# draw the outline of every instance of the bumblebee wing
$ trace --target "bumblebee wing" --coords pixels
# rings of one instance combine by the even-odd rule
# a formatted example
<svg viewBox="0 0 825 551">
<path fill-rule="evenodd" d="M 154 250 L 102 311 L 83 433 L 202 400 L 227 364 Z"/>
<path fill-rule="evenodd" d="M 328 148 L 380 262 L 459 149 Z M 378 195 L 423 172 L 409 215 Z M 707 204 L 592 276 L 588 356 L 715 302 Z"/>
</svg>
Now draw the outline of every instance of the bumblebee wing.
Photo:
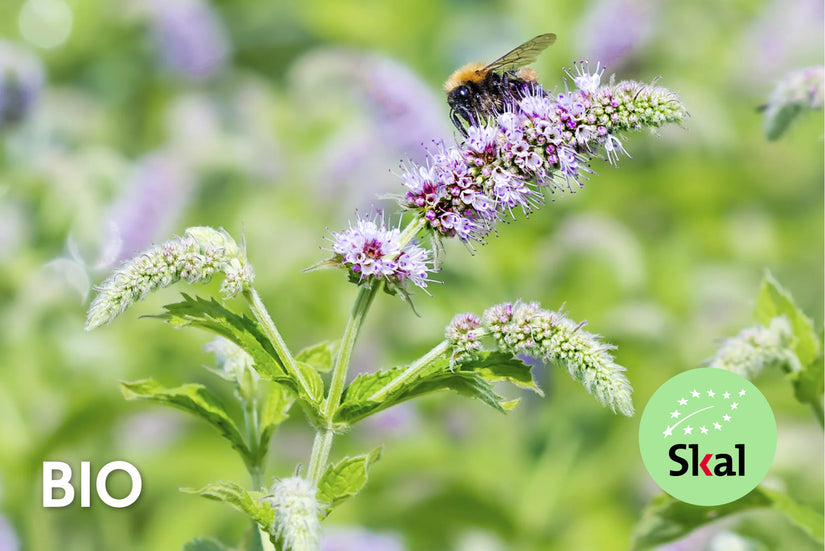
<svg viewBox="0 0 825 551">
<path fill-rule="evenodd" d="M 557 36 L 553 33 L 548 33 L 539 35 L 517 47 L 501 57 L 484 67 L 481 71 L 488 71 L 498 69 L 505 70 L 513 70 L 522 67 L 531 63 L 537 58 L 540 53 L 555 42 Z"/>
</svg>

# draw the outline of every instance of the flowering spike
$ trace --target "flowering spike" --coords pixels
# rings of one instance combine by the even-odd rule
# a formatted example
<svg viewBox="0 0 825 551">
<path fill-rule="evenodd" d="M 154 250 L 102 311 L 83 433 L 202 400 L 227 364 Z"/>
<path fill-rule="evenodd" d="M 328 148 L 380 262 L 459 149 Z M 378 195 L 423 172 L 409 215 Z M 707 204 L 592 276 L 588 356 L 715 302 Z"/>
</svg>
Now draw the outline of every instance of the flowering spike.
<svg viewBox="0 0 825 551">
<path fill-rule="evenodd" d="M 477 353 L 481 351 L 481 332 L 478 330 L 481 325 L 481 319 L 477 316 L 471 313 L 457 314 L 446 328 L 445 335 L 451 346 L 453 353 L 453 359 L 458 361 L 466 359 L 471 359 L 475 357 Z"/>
<path fill-rule="evenodd" d="M 98 293 L 89 308 L 86 325 L 88 330 L 107 324 L 133 304 L 144 299 L 150 291 L 166 287 L 180 280 L 192 283 L 209 281 L 214 274 L 221 272 L 227 275 L 220 290 L 228 297 L 234 296 L 251 286 L 254 276 L 251 268 L 247 263 L 244 253 L 227 232 L 207 227 L 193 227 L 187 229 L 183 236 L 154 247 L 127 261 L 98 288 Z"/>
<path fill-rule="evenodd" d="M 804 111 L 823 108 L 823 89 L 825 85 L 825 68 L 820 65 L 795 71 L 785 76 L 775 87 L 765 108 L 764 126 L 766 135 L 769 140 L 776 140 L 785 132 L 796 117 Z"/>
<path fill-rule="evenodd" d="M 265 498 L 275 511 L 274 522 L 268 529 L 272 535 L 282 540 L 284 545 L 284 551 L 318 551 L 320 544 L 320 520 L 321 506 L 317 499 L 317 489 L 311 481 L 297 476 L 278 480 L 271 490 L 271 494 Z"/>
<path fill-rule="evenodd" d="M 756 377 L 763 369 L 773 367 L 781 367 L 792 373 L 802 370 L 802 366 L 793 349 L 794 332 L 786 316 L 772 318 L 767 328 L 759 324 L 744 329 L 736 336 L 725 340 L 714 357 L 707 362 L 709 367 L 728 370 L 750 379 Z"/>
<path fill-rule="evenodd" d="M 629 81 L 599 86 L 605 69 L 598 63 L 592 73 L 588 61 L 582 61 L 566 72 L 579 89 L 552 95 L 536 83 L 526 87 L 519 98 L 506 102 L 501 112 L 466 129 L 466 139 L 458 146 L 450 147 L 440 144 L 431 152 L 425 165 L 410 164 L 400 176 L 407 191 L 401 202 L 404 207 L 415 212 L 436 236 L 457 237 L 463 241 L 481 241 L 492 231 L 498 221 L 513 217 L 517 209 L 526 215 L 543 204 L 545 192 L 568 190 L 574 192 L 592 172 L 588 162 L 600 153 L 615 167 L 620 154 L 628 155 L 619 136 L 623 132 L 681 122 L 688 114 L 677 96 L 664 88 Z"/>
<path fill-rule="evenodd" d="M 480 319 L 471 314 L 461 314 L 456 316 L 445 332 L 455 360 L 470 359 L 481 349 L 480 339 L 487 334 L 492 336 L 499 350 L 516 356 L 525 355 L 540 359 L 548 363 L 566 366 L 571 376 L 582 384 L 588 392 L 594 395 L 601 404 L 627 416 L 633 415 L 634 411 L 631 398 L 632 388 L 624 374 L 625 368 L 616 364 L 610 352 L 613 347 L 600 341 L 600 337 L 583 330 L 584 323 L 577 323 L 570 320 L 560 311 L 553 312 L 542 309 L 537 303 L 501 303 L 488 308 Z"/>
<path fill-rule="evenodd" d="M 381 215 L 377 213 L 372 219 L 358 217 L 354 225 L 350 223 L 349 229 L 337 233 L 333 232 L 333 258 L 324 264 L 346 268 L 352 281 L 359 284 L 380 280 L 384 280 L 394 289 L 406 294 L 408 281 L 425 290 L 429 273 L 432 269 L 430 253 L 415 243 L 403 244 L 401 240 L 401 231 L 396 228 L 387 228 Z"/>
</svg>

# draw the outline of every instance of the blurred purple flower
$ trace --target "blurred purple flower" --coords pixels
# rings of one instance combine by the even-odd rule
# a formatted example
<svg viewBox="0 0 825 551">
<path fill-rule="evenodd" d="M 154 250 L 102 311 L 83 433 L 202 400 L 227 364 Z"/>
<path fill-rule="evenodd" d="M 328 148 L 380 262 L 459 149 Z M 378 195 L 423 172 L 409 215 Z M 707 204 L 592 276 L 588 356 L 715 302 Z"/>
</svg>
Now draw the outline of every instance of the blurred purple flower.
<svg viewBox="0 0 825 551">
<path fill-rule="evenodd" d="M 101 265 L 110 265 L 116 261 L 128 258 L 152 244 L 159 236 L 168 234 L 187 202 L 194 185 L 193 179 L 187 168 L 168 153 L 158 152 L 143 158 L 136 165 L 132 176 L 120 195 L 112 204 L 108 216 L 108 235 L 107 244 L 104 248 L 106 258 L 101 260 Z"/>
<path fill-rule="evenodd" d="M 378 138 L 383 142 L 392 144 L 398 150 L 412 155 L 416 158 L 424 159 L 425 155 L 423 144 L 448 135 L 449 131 L 444 116 L 445 109 L 443 100 L 434 96 L 429 86 L 408 68 L 390 59 L 374 55 L 365 55 L 357 77 L 374 109 L 372 112 L 379 134 Z"/>
<path fill-rule="evenodd" d="M 131 453 L 149 454 L 170 448 L 180 439 L 185 430 L 185 426 L 181 416 L 169 411 L 162 411 L 150 412 L 146 411 L 129 416 L 121 421 L 114 432 L 118 441 L 119 446 Z"/>
<path fill-rule="evenodd" d="M 145 11 L 151 25 L 154 42 L 161 61 L 168 69 L 185 77 L 197 80 L 209 78 L 218 72 L 225 64 L 229 56 L 230 46 L 226 31 L 219 17 L 210 4 L 201 0 L 152 0 L 139 8 Z"/>
<path fill-rule="evenodd" d="M 44 81 L 44 70 L 38 58 L 23 48 L 9 41 L 0 40 L 0 130 L 22 121 L 26 118 L 41 93 Z"/>
<path fill-rule="evenodd" d="M 401 403 L 391 408 L 369 417 L 364 420 L 363 425 L 365 430 L 371 437 L 382 440 L 388 438 L 408 436 L 420 423 L 418 412 L 414 405 L 410 403 Z"/>
<path fill-rule="evenodd" d="M 13 528 L 9 522 L 4 516 L 0 515 L 0 551 L 19 551 L 20 547 L 20 542 Z"/>
<path fill-rule="evenodd" d="M 772 0 L 765 8 L 743 40 L 740 54 L 731 56 L 731 61 L 739 67 L 739 71 L 749 82 L 761 84 L 766 80 L 778 79 L 793 66 L 822 64 L 823 18 L 825 11 L 822 0 L 798 0 L 791 2 L 780 0 Z"/>
<path fill-rule="evenodd" d="M 404 551 L 404 547 L 400 536 L 392 533 L 378 533 L 356 528 L 340 528 L 327 531 L 321 545 L 321 551 Z"/>
<path fill-rule="evenodd" d="M 627 60 L 629 54 L 643 46 L 649 38 L 655 25 L 657 4 L 654 0 L 601 0 L 594 3 L 581 20 L 577 34 L 582 56 L 600 61 L 613 70 Z"/>
<path fill-rule="evenodd" d="M 355 124 L 350 119 L 342 130 L 333 134 L 323 148 L 319 162 L 320 174 L 316 179 L 331 189 L 358 187 L 360 196 L 367 196 L 387 187 L 380 176 L 385 175 L 387 162 L 403 157 L 422 162 L 426 157 L 425 144 L 449 136 L 451 132 L 446 115 L 446 102 L 405 65 L 374 53 L 331 49 L 322 49 L 303 56 L 291 70 L 296 93 L 314 103 L 309 112 L 318 112 L 335 102 L 334 113 L 337 119 L 343 108 L 351 107 L 346 92 L 364 105 L 362 120 Z"/>
</svg>

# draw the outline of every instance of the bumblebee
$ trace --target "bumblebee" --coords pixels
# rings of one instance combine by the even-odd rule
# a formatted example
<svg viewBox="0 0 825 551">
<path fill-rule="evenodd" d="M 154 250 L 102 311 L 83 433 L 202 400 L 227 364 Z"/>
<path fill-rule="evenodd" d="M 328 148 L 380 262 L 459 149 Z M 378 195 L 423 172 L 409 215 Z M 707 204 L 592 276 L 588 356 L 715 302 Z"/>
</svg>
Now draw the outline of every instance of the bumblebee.
<svg viewBox="0 0 825 551">
<path fill-rule="evenodd" d="M 456 70 L 447 80 L 444 86 L 450 108 L 450 117 L 457 129 L 466 135 L 465 123 L 471 125 L 477 125 L 483 117 L 494 114 L 501 111 L 507 101 L 520 99 L 529 86 L 537 80 L 536 72 L 524 66 L 533 62 L 541 52 L 555 42 L 557 36 L 551 32 L 537 36 L 521 45 L 489 64 L 470 63 Z"/>
</svg>

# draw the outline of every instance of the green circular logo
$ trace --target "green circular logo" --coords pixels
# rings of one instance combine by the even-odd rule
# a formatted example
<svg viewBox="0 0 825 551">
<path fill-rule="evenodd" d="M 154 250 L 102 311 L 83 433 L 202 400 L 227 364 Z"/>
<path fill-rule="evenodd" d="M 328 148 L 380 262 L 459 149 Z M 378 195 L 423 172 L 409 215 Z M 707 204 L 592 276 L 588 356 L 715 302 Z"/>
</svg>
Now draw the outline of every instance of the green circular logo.
<svg viewBox="0 0 825 551">
<path fill-rule="evenodd" d="M 663 490 L 679 500 L 696 505 L 713 506 L 731 502 L 747 494 L 764 478 L 773 460 L 777 439 L 776 423 L 768 402 L 758 389 L 746 379 L 734 373 L 720 369 L 698 368 L 676 375 L 661 386 L 650 399 L 641 417 L 639 440 L 642 458 L 648 472 Z"/>
</svg>

